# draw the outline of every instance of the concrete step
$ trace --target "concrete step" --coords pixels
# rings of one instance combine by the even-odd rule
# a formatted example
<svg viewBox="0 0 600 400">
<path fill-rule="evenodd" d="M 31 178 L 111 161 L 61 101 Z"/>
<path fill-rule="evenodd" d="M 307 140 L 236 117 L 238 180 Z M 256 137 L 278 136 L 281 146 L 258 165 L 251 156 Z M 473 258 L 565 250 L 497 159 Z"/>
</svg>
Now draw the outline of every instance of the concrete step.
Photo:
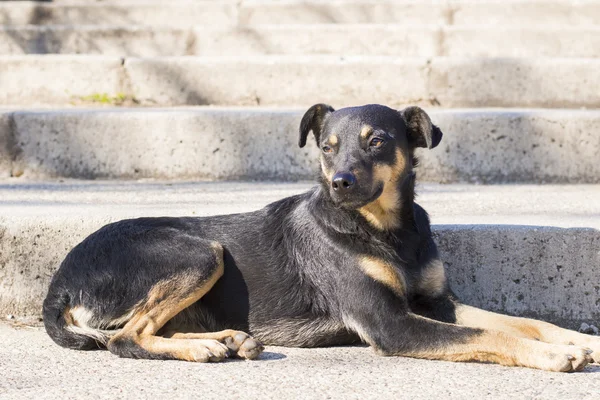
<svg viewBox="0 0 600 400">
<path fill-rule="evenodd" d="M 303 106 L 320 101 L 340 106 L 367 103 L 440 105 L 448 107 L 600 107 L 600 60 L 573 58 L 416 58 L 373 56 L 280 56 L 127 58 L 91 56 L 48 55 L 44 56 L 0 56 L 0 105 L 59 105 L 78 104 L 105 95 L 130 98 L 143 105 L 294 105 Z"/>
<path fill-rule="evenodd" d="M 181 179 L 275 179 L 292 180 L 313 177 L 317 170 L 318 150 L 312 138 L 304 149 L 297 148 L 299 122 L 306 109 L 242 108 L 200 107 L 176 109 L 78 109 L 0 112 L 0 177 L 16 176 L 23 180 L 63 177 L 92 179 L 111 178 L 125 179 L 148 178 Z M 418 173 L 420 180 L 436 182 L 527 182 L 600 183 L 600 164 L 597 156 L 600 152 L 600 111 L 568 110 L 486 109 L 428 109 L 432 119 L 446 135 L 436 149 L 419 151 L 421 163 Z M 318 102 L 318 96 L 306 105 Z"/>
<path fill-rule="evenodd" d="M 194 55 L 208 56 L 284 54 L 289 55 L 319 54 L 356 55 L 379 55 L 411 57 L 433 57 L 437 56 L 474 57 L 600 57 L 600 26 L 593 27 L 565 26 L 558 27 L 486 26 L 461 26 L 358 24 L 312 24 L 308 25 L 267 25 L 243 27 L 216 27 L 202 26 L 186 28 L 138 26 L 120 26 L 76 25 L 4 27 L 0 29 L 0 54 L 16 55 L 21 54 L 98 54 L 118 56 L 147 57 Z"/>
<path fill-rule="evenodd" d="M 464 301 L 474 305 L 515 314 L 541 317 L 572 326 L 584 321 L 592 322 L 600 319 L 600 276 L 597 267 L 600 263 L 600 185 L 541 186 L 529 185 L 488 186 L 419 184 L 417 201 L 430 213 L 436 238 L 453 288 Z M 8 180 L 0 186 L 0 314 L 32 315 L 39 314 L 41 302 L 52 274 L 69 250 L 86 236 L 108 222 L 130 217 L 170 215 L 201 216 L 255 210 L 270 202 L 308 189 L 313 183 L 261 183 L 125 182 L 91 182 L 73 181 L 30 184 Z"/>
<path fill-rule="evenodd" d="M 135 24 L 179 26 L 197 24 L 272 24 L 341 23 L 382 23 L 451 24 L 457 25 L 474 24 L 499 25 L 517 24 L 536 25 L 558 24 L 567 25 L 597 25 L 600 20 L 600 10 L 595 0 L 510 0 L 506 1 L 494 0 L 475 1 L 467 0 L 433 1 L 407 0 L 335 0 L 331 1 L 311 0 L 287 0 L 283 1 L 261 0 L 245 0 L 200 1 L 141 1 L 100 2 L 78 1 L 47 3 L 20 1 L 0 1 L 0 23 L 7 25 L 40 24 Z"/>
</svg>

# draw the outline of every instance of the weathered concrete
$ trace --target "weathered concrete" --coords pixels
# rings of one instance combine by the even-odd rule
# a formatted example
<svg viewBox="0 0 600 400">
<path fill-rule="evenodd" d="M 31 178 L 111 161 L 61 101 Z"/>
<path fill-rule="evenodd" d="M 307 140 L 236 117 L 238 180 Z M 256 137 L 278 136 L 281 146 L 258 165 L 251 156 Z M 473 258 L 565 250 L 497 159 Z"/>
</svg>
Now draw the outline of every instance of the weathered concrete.
<svg viewBox="0 0 600 400">
<path fill-rule="evenodd" d="M 600 321 L 600 276 L 595 266 L 600 265 L 600 213 L 600 186 L 510 186 L 420 185 L 418 201 L 431 215 L 437 240 L 453 289 L 467 303 L 512 314 L 542 317 L 572 327 L 583 321 L 598 325 Z M 271 201 L 306 190 L 313 184 L 203 183 L 164 183 L 72 182 L 37 185 L 19 183 L 13 180 L 0 187 L 0 314 L 37 314 L 51 276 L 68 251 L 86 236 L 106 223 L 129 217 L 171 215 L 192 215 L 199 216 L 248 211 L 259 208 Z"/>
<path fill-rule="evenodd" d="M 20 56 L 0 57 L 0 104 L 8 105 L 27 104 L 31 106 L 49 104 L 57 104 L 68 105 L 82 97 L 103 93 L 108 93 L 112 95 L 122 92 L 127 92 L 127 84 L 124 80 L 124 72 L 121 59 L 116 57 L 86 56 L 77 56 L 65 55 L 59 56 L 47 55 L 45 56 Z"/>
<path fill-rule="evenodd" d="M 11 176 L 12 166 L 12 159 L 14 152 L 13 139 L 11 125 L 12 117 L 10 113 L 0 112 L 0 179 Z"/>
<path fill-rule="evenodd" d="M 542 0 L 499 0 L 483 1 L 461 0 L 449 0 L 447 4 L 451 10 L 451 22 L 455 25 L 479 24 L 484 25 L 496 25 L 500 26 L 513 24 L 527 26 L 558 25 L 574 26 L 591 25 L 597 25 L 600 20 L 600 9 L 596 0 L 585 0 L 581 1 L 573 0 L 552 0 L 548 1 Z"/>
<path fill-rule="evenodd" d="M 585 27 L 565 25 L 558 26 L 532 26 L 531 21 L 521 25 L 507 26 L 480 26 L 476 27 L 462 26 L 451 26 L 442 29 L 442 41 L 440 52 L 434 55 L 459 57 L 600 57 L 600 27 L 594 26 Z M 488 21 L 480 21 L 484 24 Z"/>
<path fill-rule="evenodd" d="M 216 364 L 199 364 L 182 362 L 121 359 L 105 351 L 82 352 L 64 349 L 55 345 L 41 328 L 16 328 L 0 323 L 0 367 L 2 371 L 0 399 L 30 398 L 61 399 L 76 397 L 80 399 L 187 398 L 226 399 L 396 399 L 400 398 L 421 399 L 441 398 L 450 399 L 487 398 L 520 399 L 526 398 L 545 399 L 577 399 L 597 397 L 600 393 L 597 383 L 600 366 L 593 364 L 586 366 L 585 373 L 563 374 L 520 368 L 512 368 L 489 364 L 443 362 L 396 357 L 382 357 L 365 347 L 341 347 L 314 349 L 301 349 L 268 347 L 258 360 L 250 362 L 232 361 Z"/>
<path fill-rule="evenodd" d="M 0 57 L 0 68 L 4 71 L 0 80 L 0 105 L 69 105 L 103 93 L 114 96 L 120 93 L 135 98 L 144 105 L 263 105 L 288 106 L 312 104 L 316 98 L 339 106 L 378 102 L 393 105 L 411 104 L 436 105 L 447 107 L 475 106 L 480 107 L 516 106 L 537 107 L 600 107 L 600 60 L 559 58 L 543 59 L 414 58 L 375 56 L 278 56 L 129 58 L 124 59 L 112 57 L 58 55 Z"/>
<path fill-rule="evenodd" d="M 347 1 L 291 0 L 282 1 L 258 0 L 245 0 L 240 9 L 240 22 L 246 24 L 259 24 L 270 23 L 287 24 L 310 23 L 404 23 L 427 24 L 452 24 L 507 25 L 512 23 L 537 24 L 594 25 L 600 21 L 600 11 L 593 0 L 575 1 L 552 0 L 548 1 L 542 0 L 477 1 L 463 0 L 437 1 L 397 1 L 351 0 Z"/>
<path fill-rule="evenodd" d="M 432 110 L 431 116 L 445 134 L 440 146 L 432 151 L 423 151 L 419 153 L 425 167 L 418 172 L 422 179 L 429 181 L 452 182 L 457 181 L 490 182 L 599 182 L 600 166 L 594 161 L 600 145 L 600 138 L 596 133 L 600 128 L 600 115 L 594 111 L 572 110 L 519 110 L 515 109 L 495 110 L 472 109 L 468 110 L 446 110 L 438 112 Z"/>
<path fill-rule="evenodd" d="M 138 24 L 178 26 L 196 24 L 242 24 L 369 23 L 435 24 L 508 25 L 512 23 L 529 25 L 534 24 L 597 25 L 600 18 L 600 12 L 594 0 L 573 1 L 565 0 L 511 0 L 507 1 L 491 0 L 474 2 L 469 0 L 431 1 L 407 0 L 338 0 L 332 1 L 308 0 L 295 0 L 275 1 L 268 0 L 182 1 L 170 1 L 168 5 L 161 1 L 109 1 L 95 2 L 71 0 L 46 3 L 23 1 L 0 1 L 0 23 L 7 25 L 41 24 Z"/>
<path fill-rule="evenodd" d="M 12 113 L 14 141 L 19 145 L 12 147 L 13 169 L 24 179 L 55 177 L 97 178 L 254 179 L 302 179 L 314 176 L 318 151 L 312 138 L 304 149 L 297 148 L 297 130 L 304 110 L 286 110 L 262 108 L 194 108 L 162 110 L 138 109 L 111 109 L 16 112 Z M 445 134 L 441 143 L 435 150 L 418 152 L 424 166 L 418 170 L 420 180 L 435 182 L 549 182 L 600 183 L 600 163 L 596 162 L 600 149 L 600 113 L 596 111 L 566 110 L 443 110 L 429 109 L 430 116 Z M 6 164 L 2 170 L 4 175 L 11 175 Z M 317 96 L 308 105 L 322 100 Z"/>
<path fill-rule="evenodd" d="M 167 25 L 176 26 L 199 24 L 211 24 L 220 25 L 233 23 L 237 22 L 237 10 L 236 1 L 232 0 L 212 1 L 169 1 L 169 5 L 162 1 L 148 1 L 140 2 L 124 1 L 108 3 L 104 2 L 76 1 L 57 3 L 43 3 L 32 1 L 6 1 L 0 2 L 0 25 L 42 25 L 97 24 L 130 25 L 145 24 L 155 26 Z"/>
<path fill-rule="evenodd" d="M 80 25 L 38 26 L 29 25 L 14 27 L 0 27 L 0 54 L 95 54 L 107 56 L 139 56 L 143 57 L 164 56 L 178 56 L 188 54 L 188 49 L 193 41 L 193 33 L 191 29 L 181 29 L 158 26 L 147 27 L 141 26 L 123 26 L 109 27 L 93 25 Z"/>
<path fill-rule="evenodd" d="M 262 57 L 211 57 L 144 59 L 126 59 L 125 66 L 131 81 L 132 92 L 143 102 L 176 105 L 297 105 L 311 103 L 315 97 L 321 97 L 323 101 L 347 104 L 366 103 L 380 101 L 398 103 L 422 102 L 428 99 L 426 59 L 363 57 L 344 58 L 328 56 L 266 56 Z"/>
<path fill-rule="evenodd" d="M 300 116 L 296 113 L 277 111 L 266 113 L 256 110 L 236 110 L 233 115 L 225 110 L 204 109 L 200 111 L 166 110 L 156 112 L 132 111 L 81 112 L 75 111 L 24 114 L 14 113 L 15 126 L 20 146 L 20 157 L 15 161 L 32 177 L 56 176 L 79 177 L 85 178 L 118 177 L 206 178 L 211 179 L 242 178 L 268 178 L 291 179 L 310 176 L 315 160 L 315 148 L 298 149 L 297 132 Z"/>
<path fill-rule="evenodd" d="M 94 25 L 24 26 L 0 28 L 0 54 L 96 54 L 137 57 L 150 57 L 191 55 L 206 56 L 284 54 L 386 55 L 391 56 L 401 54 L 405 57 L 433 57 L 437 56 L 474 57 L 600 57 L 600 27 L 579 27 L 565 26 L 557 27 L 487 26 L 461 26 L 361 24 L 332 24 L 308 25 L 266 25 L 239 27 L 223 27 L 201 26 L 190 28 L 155 26 L 100 26 Z"/>
<path fill-rule="evenodd" d="M 431 61 L 431 75 L 428 83 L 431 97 L 435 97 L 441 105 L 475 107 L 487 106 L 498 107 L 574 107 L 600 107 L 600 91 L 595 89 L 600 86 L 600 60 L 582 59 L 506 59 L 438 58 Z"/>
</svg>

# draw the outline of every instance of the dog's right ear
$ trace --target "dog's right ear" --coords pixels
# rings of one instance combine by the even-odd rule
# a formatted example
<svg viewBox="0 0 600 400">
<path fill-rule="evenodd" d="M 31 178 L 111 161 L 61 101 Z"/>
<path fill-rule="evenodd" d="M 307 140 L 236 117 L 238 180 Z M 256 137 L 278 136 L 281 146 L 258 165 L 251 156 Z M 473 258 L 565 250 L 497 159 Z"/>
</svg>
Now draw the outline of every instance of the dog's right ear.
<svg viewBox="0 0 600 400">
<path fill-rule="evenodd" d="M 299 140 L 299 145 L 301 148 L 305 146 L 308 134 L 312 130 L 318 146 L 325 119 L 331 113 L 335 110 L 329 105 L 321 103 L 314 105 L 308 109 L 301 120 L 299 132 L 300 133 Z"/>
</svg>

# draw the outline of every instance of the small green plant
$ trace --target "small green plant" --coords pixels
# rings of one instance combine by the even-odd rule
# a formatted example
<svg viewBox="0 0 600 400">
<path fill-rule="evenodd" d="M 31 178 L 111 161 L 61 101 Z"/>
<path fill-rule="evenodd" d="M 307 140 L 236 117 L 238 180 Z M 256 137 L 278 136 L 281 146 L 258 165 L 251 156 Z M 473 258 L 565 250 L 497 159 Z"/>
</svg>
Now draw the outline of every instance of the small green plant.
<svg viewBox="0 0 600 400">
<path fill-rule="evenodd" d="M 86 96 L 80 97 L 80 100 L 84 102 L 106 105 L 119 106 L 129 104 L 139 104 L 139 102 L 134 96 L 123 93 L 117 93 L 116 95 L 112 96 L 106 93 L 96 93 Z"/>
</svg>

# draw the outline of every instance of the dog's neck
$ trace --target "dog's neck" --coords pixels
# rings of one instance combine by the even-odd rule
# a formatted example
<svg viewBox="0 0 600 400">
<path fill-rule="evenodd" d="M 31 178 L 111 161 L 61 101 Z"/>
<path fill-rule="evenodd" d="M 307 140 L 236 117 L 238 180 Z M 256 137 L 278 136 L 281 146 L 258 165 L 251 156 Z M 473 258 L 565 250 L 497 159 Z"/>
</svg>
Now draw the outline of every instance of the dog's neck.
<svg viewBox="0 0 600 400">
<path fill-rule="evenodd" d="M 348 209 L 336 206 L 330 198 L 328 189 L 324 181 L 317 189 L 313 197 L 314 205 L 313 214 L 322 224 L 343 234 L 348 234 L 384 237 L 396 236 L 402 232 L 411 231 L 416 231 L 414 215 L 414 192 L 415 176 L 414 172 L 410 172 L 397 182 L 395 187 L 391 188 L 386 193 L 374 201 L 358 209 Z M 326 212 L 319 211 L 321 207 L 327 207 Z"/>
</svg>

